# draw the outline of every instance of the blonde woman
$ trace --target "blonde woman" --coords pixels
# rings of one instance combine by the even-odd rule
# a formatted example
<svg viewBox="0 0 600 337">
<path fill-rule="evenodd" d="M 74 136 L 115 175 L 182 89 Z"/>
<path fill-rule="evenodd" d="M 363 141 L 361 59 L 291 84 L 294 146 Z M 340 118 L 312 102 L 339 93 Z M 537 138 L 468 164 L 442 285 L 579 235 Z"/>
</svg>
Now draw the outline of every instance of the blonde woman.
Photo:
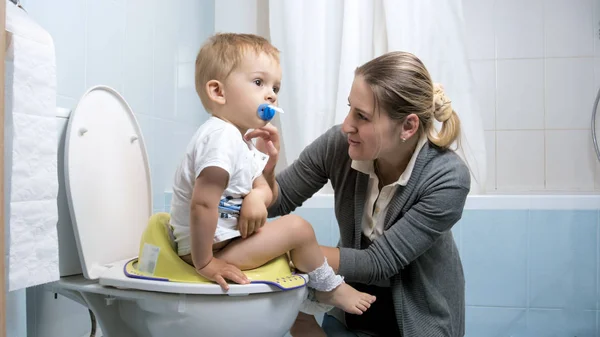
<svg viewBox="0 0 600 337">
<path fill-rule="evenodd" d="M 374 59 L 356 69 L 354 81 L 348 98 L 349 112 L 342 125 L 334 126 L 306 148 L 295 162 L 275 177 L 273 171 L 279 144 L 277 130 L 270 125 L 249 134 L 249 138 L 258 137 L 260 146 L 272 156 L 263 172 L 275 195 L 269 209 L 269 217 L 289 214 L 330 181 L 335 193 L 335 211 L 340 232 L 339 247 L 321 247 L 332 268 L 358 290 L 374 295 L 378 298 L 363 315 L 353 315 L 334 309 L 325 315 L 322 331 L 312 316 L 300 313 L 291 331 L 293 336 L 464 336 L 465 325 L 464 275 L 459 253 L 450 229 L 461 217 L 470 185 L 470 174 L 467 166 L 451 148 L 460 135 L 460 122 L 441 86 L 434 84 L 425 66 L 416 56 L 405 52 L 391 52 Z M 441 122 L 441 128 L 434 128 L 434 120 Z"/>
</svg>

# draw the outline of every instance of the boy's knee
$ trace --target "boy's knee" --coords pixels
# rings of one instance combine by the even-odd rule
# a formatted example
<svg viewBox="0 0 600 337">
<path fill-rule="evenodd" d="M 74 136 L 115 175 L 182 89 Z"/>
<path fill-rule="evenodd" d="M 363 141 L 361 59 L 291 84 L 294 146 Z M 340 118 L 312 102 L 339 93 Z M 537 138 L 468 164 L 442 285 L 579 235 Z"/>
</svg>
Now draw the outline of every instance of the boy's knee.
<svg viewBox="0 0 600 337">
<path fill-rule="evenodd" d="M 287 226 L 289 226 L 290 231 L 295 237 L 301 241 L 316 240 L 315 232 L 311 224 L 303 218 L 297 215 L 286 215 Z"/>
</svg>

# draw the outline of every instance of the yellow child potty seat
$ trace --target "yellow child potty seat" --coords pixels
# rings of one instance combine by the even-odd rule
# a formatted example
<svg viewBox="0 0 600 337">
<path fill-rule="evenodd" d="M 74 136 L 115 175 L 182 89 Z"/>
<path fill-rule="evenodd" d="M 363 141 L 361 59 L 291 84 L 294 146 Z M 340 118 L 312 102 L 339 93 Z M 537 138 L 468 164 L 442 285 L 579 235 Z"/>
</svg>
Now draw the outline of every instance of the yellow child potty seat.
<svg viewBox="0 0 600 337">
<path fill-rule="evenodd" d="M 131 278 L 147 279 L 157 281 L 188 283 L 217 284 L 198 274 L 194 268 L 179 257 L 171 245 L 168 232 L 169 214 L 161 212 L 152 215 L 141 239 L 139 257 L 128 262 L 124 268 L 125 275 Z M 252 283 L 261 283 L 273 285 L 285 291 L 295 289 L 306 286 L 306 281 L 303 277 L 292 272 L 287 255 L 284 254 L 255 269 L 243 271 Z"/>
</svg>

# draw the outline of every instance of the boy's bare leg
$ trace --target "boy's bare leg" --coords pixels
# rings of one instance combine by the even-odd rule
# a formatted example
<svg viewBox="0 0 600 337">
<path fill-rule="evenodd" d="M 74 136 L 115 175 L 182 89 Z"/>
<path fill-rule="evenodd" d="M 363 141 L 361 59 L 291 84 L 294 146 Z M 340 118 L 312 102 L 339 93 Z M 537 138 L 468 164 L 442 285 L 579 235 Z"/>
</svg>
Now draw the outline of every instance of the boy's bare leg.
<svg viewBox="0 0 600 337">
<path fill-rule="evenodd" d="M 288 215 L 266 223 L 257 233 L 245 239 L 236 239 L 214 255 L 216 257 L 236 266 L 242 270 L 246 270 L 256 268 L 277 257 L 289 251 L 295 267 L 299 270 L 305 272 L 313 271 L 323 265 L 325 258 L 318 244 L 312 226 L 302 218 L 294 215 Z M 329 292 L 316 292 L 315 295 L 320 302 L 335 306 L 349 313 L 360 314 L 368 309 L 375 299 L 373 296 L 358 291 L 346 283 L 342 283 L 341 285 Z"/>
<path fill-rule="evenodd" d="M 314 316 L 299 312 L 299 313 L 293 325 L 290 330 L 291 336 L 296 337 L 327 337 L 325 333 L 321 327 L 316 320 Z"/>
</svg>

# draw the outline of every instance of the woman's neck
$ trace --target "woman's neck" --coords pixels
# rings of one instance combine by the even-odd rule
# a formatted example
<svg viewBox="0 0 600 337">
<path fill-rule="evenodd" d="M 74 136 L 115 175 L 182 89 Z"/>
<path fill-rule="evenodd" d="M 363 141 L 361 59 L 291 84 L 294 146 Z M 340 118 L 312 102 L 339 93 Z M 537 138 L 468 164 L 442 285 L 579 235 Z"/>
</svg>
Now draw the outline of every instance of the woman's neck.
<svg viewBox="0 0 600 337">
<path fill-rule="evenodd" d="M 374 166 L 375 172 L 379 179 L 380 188 L 390 184 L 398 180 L 399 178 L 406 169 L 415 150 L 418 142 L 419 137 L 416 135 L 401 145 L 400 144 L 397 150 L 393 153 L 381 156 L 374 161 Z"/>
</svg>

